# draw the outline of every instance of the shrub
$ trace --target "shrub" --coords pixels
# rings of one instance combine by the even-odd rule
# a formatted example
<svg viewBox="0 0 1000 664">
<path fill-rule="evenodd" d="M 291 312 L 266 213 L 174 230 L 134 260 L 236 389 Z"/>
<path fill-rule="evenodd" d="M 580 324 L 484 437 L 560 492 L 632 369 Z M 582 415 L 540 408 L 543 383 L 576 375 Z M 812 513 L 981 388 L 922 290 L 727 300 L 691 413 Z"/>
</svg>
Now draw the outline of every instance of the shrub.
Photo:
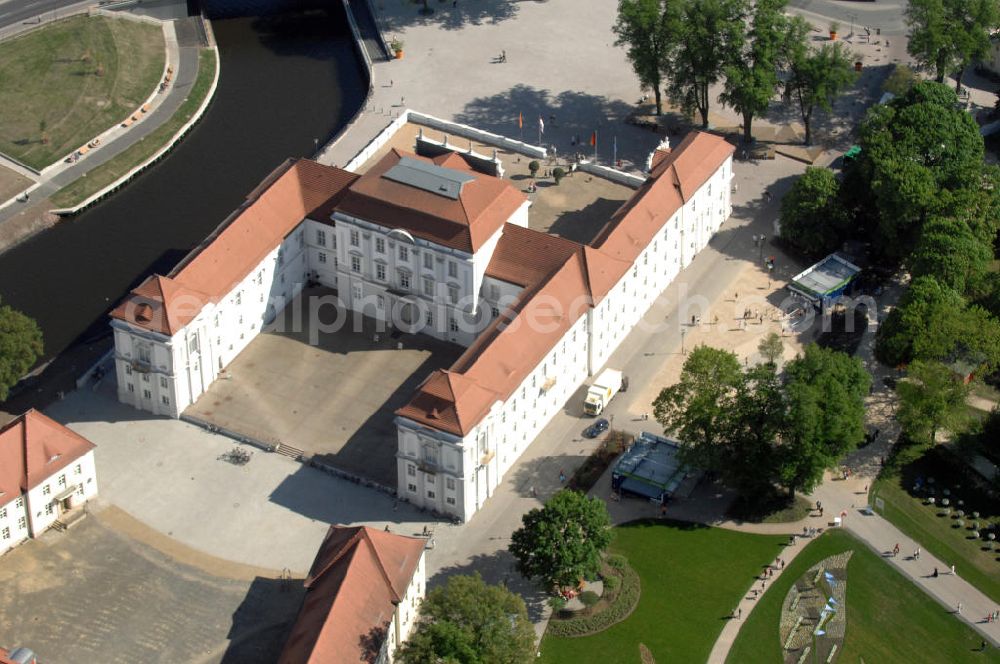
<svg viewBox="0 0 1000 664">
<path fill-rule="evenodd" d="M 607 561 L 611 567 L 611 557 L 620 560 L 622 565 L 621 590 L 610 602 L 604 610 L 590 615 L 575 617 L 564 620 L 553 620 L 549 622 L 548 632 L 554 636 L 567 637 L 587 636 L 604 630 L 626 619 L 634 610 L 638 603 L 641 592 L 639 575 L 627 564 L 627 560 L 622 556 L 609 556 Z"/>
<path fill-rule="evenodd" d="M 579 598 L 580 602 L 587 608 L 590 609 L 600 601 L 600 597 L 594 592 L 589 590 L 580 593 Z"/>
<path fill-rule="evenodd" d="M 612 594 L 620 588 L 621 580 L 618 576 L 609 575 L 603 579 L 605 594 L 608 595 Z"/>
<path fill-rule="evenodd" d="M 565 170 L 560 167 L 556 167 L 552 172 L 553 177 L 556 184 L 558 184 L 561 180 L 566 174 Z"/>
<path fill-rule="evenodd" d="M 565 598 L 559 595 L 549 597 L 548 602 L 554 613 L 558 613 L 560 611 L 565 608 L 567 601 Z"/>
<path fill-rule="evenodd" d="M 539 161 L 533 160 L 528 165 L 529 170 L 532 177 L 535 177 L 540 167 Z"/>
<path fill-rule="evenodd" d="M 611 554 L 606 557 L 606 563 L 611 567 L 618 570 L 623 570 L 628 566 L 626 557 L 619 554 Z"/>
</svg>

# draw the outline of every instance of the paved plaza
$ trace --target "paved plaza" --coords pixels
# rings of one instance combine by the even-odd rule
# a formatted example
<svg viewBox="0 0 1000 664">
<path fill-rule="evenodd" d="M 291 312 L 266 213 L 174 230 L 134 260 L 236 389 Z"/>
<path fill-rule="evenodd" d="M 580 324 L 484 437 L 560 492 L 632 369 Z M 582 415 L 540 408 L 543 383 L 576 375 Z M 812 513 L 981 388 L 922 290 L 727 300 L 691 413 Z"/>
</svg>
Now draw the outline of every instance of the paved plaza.
<svg viewBox="0 0 1000 664">
<path fill-rule="evenodd" d="M 435 369 L 450 366 L 464 348 L 423 335 L 390 334 L 373 320 L 325 306 L 317 312 L 310 304 L 322 297 L 332 297 L 333 290 L 310 287 L 285 308 L 274 331 L 259 335 L 226 369 L 227 378 L 219 378 L 185 414 L 269 444 L 282 443 L 306 452 L 318 461 L 395 488 L 397 437 L 393 412 L 408 401 L 419 384 Z M 340 328 L 331 332 L 321 331 L 317 319 L 327 326 Z"/>
<path fill-rule="evenodd" d="M 6 646 L 23 645 L 32 648 L 42 662 L 59 663 L 92 661 L 122 664 L 196 662 L 270 663 L 275 660 L 302 598 L 301 582 L 261 576 L 237 579 L 214 575 L 177 561 L 150 546 L 117 531 L 97 511 L 65 533 L 50 531 L 37 540 L 30 540 L 5 556 L 0 571 L 0 642 Z"/>
</svg>

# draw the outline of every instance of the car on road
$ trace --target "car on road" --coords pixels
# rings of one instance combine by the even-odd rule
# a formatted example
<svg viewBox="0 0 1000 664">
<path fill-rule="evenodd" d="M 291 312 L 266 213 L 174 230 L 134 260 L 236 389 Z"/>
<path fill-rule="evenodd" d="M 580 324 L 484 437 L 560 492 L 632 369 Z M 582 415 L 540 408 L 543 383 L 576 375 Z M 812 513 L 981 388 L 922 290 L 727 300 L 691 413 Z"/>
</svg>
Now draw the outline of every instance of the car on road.
<svg viewBox="0 0 1000 664">
<path fill-rule="evenodd" d="M 591 425 L 584 430 L 583 435 L 586 438 L 590 439 L 595 438 L 605 431 L 609 428 L 609 423 L 607 419 L 602 418 L 597 420 Z"/>
</svg>

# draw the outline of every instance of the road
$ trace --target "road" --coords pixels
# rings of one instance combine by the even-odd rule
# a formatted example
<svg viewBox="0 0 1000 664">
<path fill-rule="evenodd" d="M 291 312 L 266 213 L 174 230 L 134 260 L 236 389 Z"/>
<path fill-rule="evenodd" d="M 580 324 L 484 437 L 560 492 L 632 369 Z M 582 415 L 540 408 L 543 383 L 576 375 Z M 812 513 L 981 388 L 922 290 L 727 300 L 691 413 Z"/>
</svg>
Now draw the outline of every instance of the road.
<svg viewBox="0 0 1000 664">
<path fill-rule="evenodd" d="M 27 22 L 35 22 L 36 17 L 40 20 L 48 21 L 57 18 L 61 12 L 76 5 L 84 5 L 97 4 L 93 2 L 79 2 L 79 0 L 0 0 L 0 36 L 4 36 L 5 28 Z"/>
<path fill-rule="evenodd" d="M 862 26 L 870 26 L 874 32 L 875 28 L 880 28 L 883 34 L 894 35 L 906 35 L 907 29 L 904 18 L 905 1 L 877 0 L 873 2 L 867 2 L 863 0 L 789 0 L 788 6 L 791 11 L 813 21 L 820 29 L 825 31 L 832 20 L 839 22 L 844 35 L 850 32 L 853 17 L 855 33 L 863 33 Z"/>
</svg>

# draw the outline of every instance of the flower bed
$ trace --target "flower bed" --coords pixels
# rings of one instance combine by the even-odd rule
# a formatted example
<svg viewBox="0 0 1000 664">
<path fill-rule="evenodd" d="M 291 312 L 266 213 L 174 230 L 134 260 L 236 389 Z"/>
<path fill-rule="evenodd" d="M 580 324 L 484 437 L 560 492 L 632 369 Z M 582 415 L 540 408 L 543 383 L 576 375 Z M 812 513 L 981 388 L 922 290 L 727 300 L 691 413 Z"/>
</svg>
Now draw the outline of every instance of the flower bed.
<svg viewBox="0 0 1000 664">
<path fill-rule="evenodd" d="M 637 606 L 641 591 L 640 580 L 638 575 L 622 556 L 609 556 L 602 573 L 605 578 L 620 578 L 620 586 L 613 592 L 607 589 L 602 601 L 595 610 L 587 615 L 575 616 L 569 618 L 555 617 L 549 622 L 548 631 L 551 635 L 565 637 L 580 637 L 601 632 L 629 617 Z"/>
</svg>

